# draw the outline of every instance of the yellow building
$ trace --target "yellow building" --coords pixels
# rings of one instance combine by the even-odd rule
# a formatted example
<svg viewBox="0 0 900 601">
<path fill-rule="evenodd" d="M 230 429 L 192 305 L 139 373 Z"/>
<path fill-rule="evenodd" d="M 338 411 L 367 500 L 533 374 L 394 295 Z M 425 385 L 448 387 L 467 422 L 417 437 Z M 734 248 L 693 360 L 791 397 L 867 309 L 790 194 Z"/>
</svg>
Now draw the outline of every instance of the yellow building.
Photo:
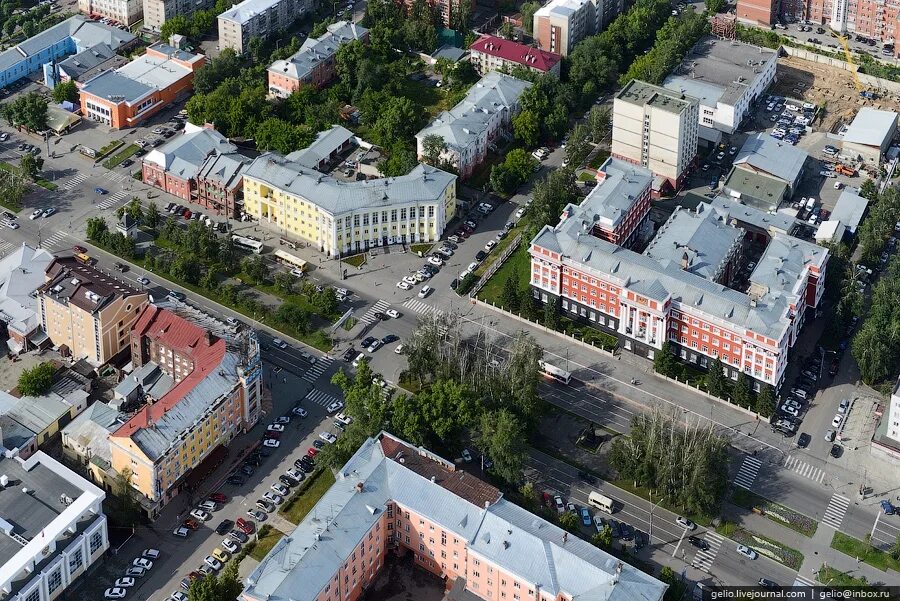
<svg viewBox="0 0 900 601">
<path fill-rule="evenodd" d="M 115 278 L 79 261 L 72 257 L 56 257 L 46 270 L 46 282 L 38 290 L 40 305 L 40 318 L 43 329 L 56 347 L 66 347 L 71 356 L 76 359 L 84 358 L 89 362 L 96 365 L 104 364 L 129 345 L 129 334 L 131 326 L 148 302 L 148 295 Z"/>
<path fill-rule="evenodd" d="M 358 181 L 341 181 L 299 163 L 302 151 L 285 157 L 274 153 L 266 153 L 254 160 L 244 173 L 244 210 L 253 217 L 278 228 L 285 237 L 294 237 L 310 243 L 329 256 L 345 255 L 364 251 L 371 247 L 402 243 L 431 242 L 439 240 L 447 222 L 451 220 L 456 210 L 456 176 L 427 165 L 419 165 L 405 176 Z"/>
<path fill-rule="evenodd" d="M 137 369 L 116 388 L 116 396 L 121 399 L 145 401 L 143 407 L 109 436 L 111 466 L 118 474 L 129 471 L 133 488 L 143 496 L 142 503 L 150 517 L 155 517 L 160 508 L 176 496 L 184 485 L 191 486 L 191 478 L 200 478 L 226 455 L 225 446 L 237 435 L 253 427 L 259 418 L 261 397 L 259 345 L 254 331 L 248 330 L 222 332 L 224 336 L 233 338 L 229 343 L 189 320 L 191 309 L 179 304 L 168 305 L 148 305 L 131 331 L 132 361 Z"/>
</svg>

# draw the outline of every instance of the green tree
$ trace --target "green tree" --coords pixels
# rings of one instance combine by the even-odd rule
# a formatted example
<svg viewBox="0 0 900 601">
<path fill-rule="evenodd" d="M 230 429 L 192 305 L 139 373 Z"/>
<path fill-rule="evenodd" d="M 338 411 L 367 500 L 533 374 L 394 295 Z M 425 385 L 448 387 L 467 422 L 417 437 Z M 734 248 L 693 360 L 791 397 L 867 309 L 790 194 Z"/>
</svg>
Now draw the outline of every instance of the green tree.
<svg viewBox="0 0 900 601">
<path fill-rule="evenodd" d="M 8 104 L 10 112 L 7 114 L 7 118 L 12 120 L 14 124 L 23 126 L 32 131 L 43 131 L 47 129 L 47 103 L 42 96 L 34 92 L 29 93 L 18 97 L 15 100 Z"/>
<path fill-rule="evenodd" d="M 261 256 L 256 255 L 251 257 L 247 257 L 242 260 L 241 265 L 244 274 L 252 281 L 257 284 L 263 283 L 269 277 L 269 269 L 265 262 Z"/>
<path fill-rule="evenodd" d="M 512 119 L 514 137 L 528 148 L 532 148 L 538 145 L 540 137 L 540 123 L 538 117 L 534 112 L 527 110 L 523 110 Z"/>
<path fill-rule="evenodd" d="M 493 472 L 503 480 L 509 483 L 515 483 L 521 480 L 526 456 L 527 436 L 523 424 L 512 412 L 506 409 L 487 412 L 482 415 L 477 436 L 477 443 L 484 454 L 494 460 Z"/>
<path fill-rule="evenodd" d="M 717 357 L 709 367 L 705 378 L 705 382 L 707 390 L 711 395 L 718 397 L 723 397 L 726 390 L 726 377 L 723 371 L 723 366 L 720 359 Z"/>
<path fill-rule="evenodd" d="M 148 206 L 146 213 L 144 217 L 145 224 L 152 229 L 156 229 L 159 224 L 160 218 L 159 208 L 155 202 L 151 201 Z"/>
<path fill-rule="evenodd" d="M 200 94 L 207 94 L 211 92 L 223 81 L 228 77 L 232 77 L 238 72 L 241 67 L 241 61 L 236 52 L 231 48 L 225 48 L 220 52 L 218 56 L 208 61 L 196 72 L 193 82 L 194 92 Z"/>
<path fill-rule="evenodd" d="M 594 143 L 600 143 L 609 135 L 611 126 L 611 115 L 608 107 L 595 105 L 590 110 L 588 118 L 588 125 L 590 129 L 591 138 Z"/>
<path fill-rule="evenodd" d="M 77 86 L 73 80 L 67 80 L 57 84 L 52 91 L 52 97 L 55 102 L 59 103 L 68 102 L 75 103 L 79 102 L 79 94 Z"/>
<path fill-rule="evenodd" d="M 577 169 L 587 157 L 590 152 L 591 148 L 589 141 L 590 131 L 588 127 L 578 122 L 572 129 L 566 149 L 565 148 L 567 164 L 571 169 Z"/>
<path fill-rule="evenodd" d="M 544 310 L 543 323 L 544 326 L 550 329 L 557 330 L 559 329 L 559 316 L 557 304 L 557 299 L 551 297 L 545 304 Z"/>
<path fill-rule="evenodd" d="M 274 277 L 274 284 L 277 289 L 286 294 L 292 294 L 294 286 L 296 282 L 296 278 L 291 274 L 283 272 L 277 272 Z"/>
<path fill-rule="evenodd" d="M 533 174 L 537 161 L 526 151 L 520 148 L 516 148 L 508 152 L 503 163 L 516 180 L 520 183 L 524 182 Z"/>
<path fill-rule="evenodd" d="M 406 175 L 418 164 L 416 160 L 416 153 L 409 143 L 401 142 L 391 146 L 388 158 L 379 164 L 380 171 L 387 177 L 392 177 Z"/>
<path fill-rule="evenodd" d="M 871 201 L 877 201 L 878 195 L 877 187 L 874 181 L 870 178 L 866 178 L 861 184 L 859 188 L 859 195 Z"/>
<path fill-rule="evenodd" d="M 670 343 L 666 340 L 663 344 L 660 350 L 655 353 L 654 360 L 654 368 L 656 372 L 667 377 L 674 377 L 678 370 L 679 365 L 677 359 L 674 354 Z"/>
<path fill-rule="evenodd" d="M 382 146 L 389 147 L 399 141 L 410 140 L 422 119 L 422 111 L 411 100 L 405 97 L 392 96 L 382 107 L 375 120 L 373 128 L 376 137 Z"/>
<path fill-rule="evenodd" d="M 567 511 L 560 515 L 559 516 L 559 526 L 568 532 L 577 533 L 580 527 L 580 518 L 574 513 L 570 511 Z"/>
<path fill-rule="evenodd" d="M 741 370 L 734 385 L 733 392 L 733 401 L 740 406 L 747 408 L 751 407 L 752 401 L 752 394 L 749 379 L 745 373 Z"/>
<path fill-rule="evenodd" d="M 129 515 L 133 513 L 137 508 L 137 504 L 132 493 L 133 472 L 129 467 L 125 467 L 117 475 L 116 480 L 115 493 L 122 508 L 123 513 L 127 516 L 134 517 Z"/>
<path fill-rule="evenodd" d="M 523 25 L 524 30 L 529 34 L 532 34 L 533 30 L 533 23 L 534 13 L 540 8 L 541 4 L 535 1 L 528 1 L 522 4 L 520 11 L 522 15 Z"/>
<path fill-rule="evenodd" d="M 510 195 L 514 190 L 516 186 L 516 178 L 505 165 L 501 163 L 492 166 L 489 178 L 489 183 L 492 190 L 498 194 L 505 196 Z"/>
<path fill-rule="evenodd" d="M 506 311 L 516 312 L 519 307 L 520 296 L 518 286 L 517 278 L 516 274 L 510 274 L 505 281 L 504 284 L 500 299 L 501 305 Z"/>
<path fill-rule="evenodd" d="M 774 414 L 776 407 L 776 400 L 772 386 L 767 384 L 763 384 L 760 391 L 757 396 L 756 403 L 756 412 L 764 417 L 769 417 Z"/>
<path fill-rule="evenodd" d="M 660 580 L 665 583 L 671 586 L 678 580 L 678 576 L 671 567 L 667 566 L 663 566 L 660 571 Z"/>
<path fill-rule="evenodd" d="M 168 42 L 172 35 L 187 35 L 190 33 L 191 23 L 188 17 L 184 15 L 174 15 L 163 23 L 160 29 L 160 39 Z"/>
<path fill-rule="evenodd" d="M 525 502 L 527 508 L 535 507 L 536 502 L 536 494 L 535 490 L 534 485 L 529 479 L 519 488 L 519 492 L 522 496 Z"/>
<path fill-rule="evenodd" d="M 273 150 L 281 154 L 288 154 L 296 150 L 309 146 L 315 137 L 312 131 L 306 125 L 293 125 L 279 118 L 271 117 L 260 123 L 256 129 L 256 137 L 257 145 L 260 150 Z"/>
<path fill-rule="evenodd" d="M 610 550 L 612 547 L 612 532 L 611 528 L 608 524 L 603 526 L 603 528 L 592 537 L 592 541 L 595 546 L 605 550 Z"/>
<path fill-rule="evenodd" d="M 529 320 L 535 320 L 537 317 L 537 311 L 536 300 L 533 295 L 531 287 L 527 283 L 519 291 L 519 312 L 522 317 Z"/>
<path fill-rule="evenodd" d="M 441 157 L 443 153 L 448 149 L 445 140 L 439 135 L 435 134 L 431 134 L 422 139 L 422 153 L 424 162 L 436 167 L 440 167 L 442 162 Z"/>
<path fill-rule="evenodd" d="M 131 219 L 137 222 L 141 222 L 144 216 L 144 212 L 139 197 L 133 197 L 125 207 L 125 211 Z"/>
<path fill-rule="evenodd" d="M 52 362 L 43 362 L 31 368 L 23 370 L 18 378 L 17 387 L 21 395 L 34 397 L 43 395 L 50 390 L 56 369 Z"/>
<path fill-rule="evenodd" d="M 38 178 L 43 165 L 43 159 L 36 157 L 30 153 L 24 153 L 20 160 L 20 168 L 25 176 L 33 180 L 39 179 Z"/>
<path fill-rule="evenodd" d="M 86 223 L 86 234 L 88 239 L 92 241 L 98 242 L 102 240 L 108 231 L 108 225 L 103 217 L 89 217 Z"/>
<path fill-rule="evenodd" d="M 236 599 L 244 588 L 238 576 L 239 562 L 230 560 L 219 575 L 209 574 L 204 578 L 192 581 L 188 593 L 188 601 L 218 601 Z"/>
<path fill-rule="evenodd" d="M 705 3 L 708 13 L 715 14 L 723 11 L 727 6 L 727 0 L 705 0 Z"/>
<path fill-rule="evenodd" d="M 506 39 L 514 39 L 514 28 L 511 22 L 505 20 L 499 29 L 499 36 Z"/>
</svg>

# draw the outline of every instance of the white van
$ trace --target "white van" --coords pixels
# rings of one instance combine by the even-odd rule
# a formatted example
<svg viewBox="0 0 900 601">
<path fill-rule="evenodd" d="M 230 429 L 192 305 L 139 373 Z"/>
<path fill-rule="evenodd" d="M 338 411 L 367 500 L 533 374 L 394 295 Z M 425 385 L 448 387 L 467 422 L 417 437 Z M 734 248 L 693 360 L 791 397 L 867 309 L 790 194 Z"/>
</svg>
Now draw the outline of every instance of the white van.
<svg viewBox="0 0 900 601">
<path fill-rule="evenodd" d="M 817 200 L 813 197 L 809 197 L 806 204 L 806 208 L 807 210 L 811 210 L 815 207 L 816 201 Z"/>
<path fill-rule="evenodd" d="M 589 505 L 612 515 L 614 507 L 614 503 L 612 499 L 595 491 L 590 492 L 588 501 Z"/>
</svg>

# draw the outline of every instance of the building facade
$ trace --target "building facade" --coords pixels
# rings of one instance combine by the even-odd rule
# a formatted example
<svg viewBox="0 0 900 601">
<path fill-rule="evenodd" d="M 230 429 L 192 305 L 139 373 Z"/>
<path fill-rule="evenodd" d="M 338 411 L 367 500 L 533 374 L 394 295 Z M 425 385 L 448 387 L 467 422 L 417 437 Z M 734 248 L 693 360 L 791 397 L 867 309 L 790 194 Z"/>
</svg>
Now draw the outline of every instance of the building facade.
<svg viewBox="0 0 900 601">
<path fill-rule="evenodd" d="M 303 18 L 311 9 L 309 0 L 244 0 L 218 16 L 219 49 L 231 48 L 240 54 L 246 52 L 249 41 L 254 37 L 265 39 L 269 36 L 286 29 L 297 20 Z"/>
<path fill-rule="evenodd" d="M 239 218 L 243 212 L 243 172 L 252 160 L 236 152 L 216 153 L 209 155 L 201 166 L 196 177 L 196 186 L 197 196 L 195 202 L 206 209 L 208 214 L 224 215 L 235 219 Z"/>
<path fill-rule="evenodd" d="M 900 1 L 891 0 L 737 0 L 736 15 L 740 21 L 751 24 L 767 26 L 786 21 L 808 21 L 814 24 L 826 26 L 842 34 L 854 34 L 885 43 L 894 43 L 900 22 Z"/>
<path fill-rule="evenodd" d="M 137 126 L 169 105 L 183 101 L 191 94 L 194 73 L 205 64 L 205 56 L 186 52 L 163 43 L 157 43 L 148 47 L 144 55 L 117 69 L 106 71 L 84 82 L 80 92 L 82 115 L 116 129 L 120 129 Z"/>
<path fill-rule="evenodd" d="M 7 601 L 52 601 L 61 597 L 66 589 L 104 558 L 109 546 L 107 523 L 102 506 L 104 492 L 44 453 L 40 451 L 24 460 L 17 456 L 0 456 L 0 525 L 6 540 L 0 547 L 0 590 Z"/>
<path fill-rule="evenodd" d="M 520 110 L 520 96 L 531 83 L 494 71 L 484 76 L 470 88 L 465 98 L 450 110 L 442 112 L 425 127 L 416 134 L 417 156 L 421 160 L 424 154 L 424 140 L 429 136 L 439 136 L 446 145 L 446 150 L 441 153 L 440 159 L 452 165 L 463 179 L 468 177 L 485 159 L 500 137 L 509 135 L 512 119 Z"/>
<path fill-rule="evenodd" d="M 617 245 L 628 248 L 637 241 L 639 232 L 648 222 L 650 210 L 651 188 L 653 177 L 651 171 L 612 157 L 605 161 L 597 171 L 597 181 L 603 185 L 595 185 L 584 202 L 596 209 L 595 217 L 590 234 Z"/>
<path fill-rule="evenodd" d="M 119 474 L 128 469 L 131 474 L 131 485 L 141 496 L 142 505 L 151 517 L 176 496 L 190 473 L 235 437 L 253 427 L 261 414 L 261 393 L 259 344 L 254 331 L 247 329 L 234 331 L 221 327 L 222 338 L 200 325 L 214 326 L 208 317 L 180 303 L 146 306 L 130 333 L 130 345 L 133 363 L 136 367 L 133 385 L 136 398 L 145 402 L 138 411 L 109 435 L 111 468 Z"/>
<path fill-rule="evenodd" d="M 722 362 L 726 376 L 735 380 L 742 371 L 750 378 L 755 389 L 766 383 L 777 389 L 783 384 L 790 350 L 797 339 L 808 310 L 812 313 L 821 301 L 829 252 L 820 246 L 774 232 L 756 266 L 751 268 L 748 288 L 739 290 L 727 288 L 732 274 L 740 268 L 741 250 L 735 243 L 752 235 L 734 227 L 728 211 L 700 203 L 696 214 L 673 217 L 641 255 L 593 235 L 583 235 L 595 220 L 597 198 L 588 197 L 580 206 L 568 205 L 556 227 L 545 226 L 531 242 L 531 285 L 535 298 L 544 303 L 556 303 L 567 316 L 618 337 L 622 348 L 653 359 L 667 341 L 679 359 L 704 369 L 717 359 Z M 741 205 L 741 215 L 756 211 L 755 222 L 764 222 L 765 212 Z"/>
<path fill-rule="evenodd" d="M 45 284 L 38 288 L 41 326 L 55 347 L 77 359 L 83 358 L 95 365 L 102 365 L 124 350 L 129 348 L 129 329 L 148 302 L 148 294 L 137 290 L 126 283 L 79 261 L 72 257 L 56 257 L 47 267 Z"/>
<path fill-rule="evenodd" d="M 391 556 L 412 556 L 415 565 L 445 580 L 451 599 L 515 600 L 522 599 L 545 601 L 569 599 L 661 601 L 667 586 L 575 536 L 566 535 L 560 528 L 504 499 L 497 489 L 457 469 L 454 464 L 423 448 L 412 446 L 384 432 L 366 441 L 341 470 L 336 481 L 293 532 L 280 540 L 245 580 L 242 601 L 288 598 L 322 601 L 357 601 Z"/>
<path fill-rule="evenodd" d="M 98 16 L 111 19 L 117 22 L 129 26 L 139 21 L 143 18 L 143 0 L 79 0 L 78 5 L 81 12 L 89 16 Z"/>
<path fill-rule="evenodd" d="M 335 55 L 341 46 L 354 40 L 358 40 L 364 43 L 368 42 L 368 30 L 348 21 L 339 21 L 328 26 L 326 33 L 318 38 L 309 38 L 304 42 L 299 51 L 287 59 L 274 61 L 267 70 L 267 76 L 269 95 L 278 98 L 285 98 L 304 85 L 312 85 L 319 88 L 330 82 L 335 76 Z"/>
<path fill-rule="evenodd" d="M 494 36 L 485 35 L 474 42 L 469 49 L 470 61 L 480 75 L 497 70 L 509 71 L 516 67 L 523 67 L 538 73 L 550 73 L 559 76 L 562 56 L 557 54 Z"/>
<path fill-rule="evenodd" d="M 208 9 L 215 5 L 215 0 L 143 0 L 144 27 L 154 32 L 159 32 L 162 24 L 176 15 L 182 15 L 189 18 L 195 11 Z"/>
<path fill-rule="evenodd" d="M 458 23 L 460 16 L 465 17 L 467 14 L 470 19 L 475 10 L 476 4 L 475 0 L 426 0 L 426 4 L 433 10 L 438 12 L 442 25 L 447 28 L 461 30 L 467 27 Z M 402 6 L 407 15 L 412 10 L 415 0 L 395 0 L 397 4 Z M 460 15 L 461 10 L 465 15 Z M 463 6 L 467 7 L 465 9 L 461 8 Z"/>
<path fill-rule="evenodd" d="M 546 51 L 567 57 L 576 44 L 586 37 L 600 32 L 623 10 L 624 4 L 619 0 L 551 0 L 534 13 L 533 27 L 534 37 L 540 48 Z"/>
<path fill-rule="evenodd" d="M 684 95 L 677 95 L 666 89 L 633 79 L 616 96 L 613 103 L 612 156 L 646 167 L 658 176 L 664 177 L 674 190 L 680 188 L 687 171 L 694 161 L 697 153 L 699 122 L 699 102 Z"/>
</svg>

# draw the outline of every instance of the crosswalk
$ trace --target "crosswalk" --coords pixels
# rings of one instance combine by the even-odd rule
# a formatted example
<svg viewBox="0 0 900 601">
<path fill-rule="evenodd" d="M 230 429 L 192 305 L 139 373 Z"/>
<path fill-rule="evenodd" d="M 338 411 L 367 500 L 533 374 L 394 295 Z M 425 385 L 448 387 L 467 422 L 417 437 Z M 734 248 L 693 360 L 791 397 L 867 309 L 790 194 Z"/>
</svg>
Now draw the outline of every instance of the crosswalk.
<svg viewBox="0 0 900 601">
<path fill-rule="evenodd" d="M 301 378 L 313 384 L 328 368 L 334 360 L 330 357 L 325 356 L 319 358 L 303 375 Z"/>
<path fill-rule="evenodd" d="M 61 246 L 67 246 L 66 240 L 69 236 L 66 232 L 58 231 L 41 240 L 40 247 L 47 250 L 52 250 L 56 247 Z"/>
<path fill-rule="evenodd" d="M 411 298 L 404 303 L 403 306 L 417 313 L 425 315 L 434 314 L 441 316 L 444 314 L 443 310 L 436 308 L 421 301 L 415 298 Z"/>
<path fill-rule="evenodd" d="M 823 515 L 822 522 L 838 530 L 842 523 L 845 514 L 850 504 L 850 499 L 842 495 L 834 493 Z"/>
<path fill-rule="evenodd" d="M 795 456 L 789 455 L 785 463 L 785 468 L 792 470 L 802 476 L 810 479 L 818 483 L 822 483 L 826 474 L 825 471 L 801 460 Z"/>
<path fill-rule="evenodd" d="M 792 586 L 797 587 L 818 586 L 818 583 L 801 576 L 798 574 L 795 578 L 795 580 Z"/>
<path fill-rule="evenodd" d="M 6 256 L 15 246 L 14 244 L 6 240 L 0 239 L 0 257 Z"/>
<path fill-rule="evenodd" d="M 725 538 L 713 531 L 708 531 L 703 535 L 709 546 L 708 549 L 700 549 L 696 554 L 691 565 L 697 569 L 708 573 L 711 566 Z"/>
<path fill-rule="evenodd" d="M 128 181 L 129 177 L 126 175 L 112 171 L 106 171 L 103 175 L 104 178 L 114 181 L 122 183 Z"/>
<path fill-rule="evenodd" d="M 109 208 L 115 205 L 126 197 L 128 196 L 128 192 L 122 190 L 114 193 L 104 200 L 96 205 L 99 210 L 104 210 Z"/>
<path fill-rule="evenodd" d="M 749 490 L 753 484 L 761 466 L 761 461 L 753 457 L 748 456 L 744 460 L 734 480 L 734 484 L 735 484 Z"/>
<path fill-rule="evenodd" d="M 61 186 L 64 190 L 71 190 L 82 183 L 88 179 L 88 175 L 85 173 L 81 173 L 74 176 L 69 180 Z"/>
<path fill-rule="evenodd" d="M 375 317 L 375 313 L 383 313 L 391 306 L 388 302 L 383 300 L 379 300 L 358 320 L 366 324 L 371 324 L 379 320 Z"/>
<path fill-rule="evenodd" d="M 312 389 L 304 399 L 308 401 L 324 407 L 326 407 L 332 403 L 339 400 L 339 399 L 320 390 Z"/>
</svg>

